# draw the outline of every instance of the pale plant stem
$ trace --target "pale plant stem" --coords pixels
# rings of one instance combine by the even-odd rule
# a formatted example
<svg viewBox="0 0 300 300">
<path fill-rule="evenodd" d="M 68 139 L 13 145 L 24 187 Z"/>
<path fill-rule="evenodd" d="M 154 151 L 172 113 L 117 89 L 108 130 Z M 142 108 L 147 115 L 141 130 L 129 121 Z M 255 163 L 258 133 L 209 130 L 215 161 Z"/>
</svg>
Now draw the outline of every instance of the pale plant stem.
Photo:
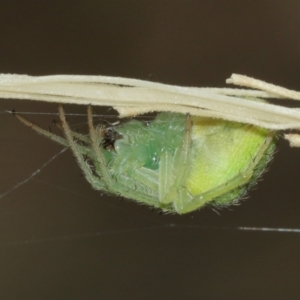
<svg viewBox="0 0 300 300">
<path fill-rule="evenodd" d="M 291 90 L 272 84 L 267 83 L 261 80 L 255 79 L 247 76 L 236 74 L 232 74 L 230 78 L 226 80 L 226 83 L 231 84 L 257 89 L 276 95 L 275 97 L 278 98 L 278 96 L 284 98 L 286 98 L 294 100 L 300 100 L 300 92 L 295 91 Z"/>
<path fill-rule="evenodd" d="M 11 98 L 62 103 L 105 106 L 112 106 L 120 113 L 120 117 L 136 115 L 154 111 L 169 111 L 206 117 L 210 117 L 251 124 L 273 130 L 300 129 L 300 108 L 290 108 L 279 105 L 263 102 L 261 98 L 286 98 L 300 101 L 300 93 L 242 75 L 234 74 L 225 82 L 256 89 L 254 90 L 219 88 L 201 88 L 176 86 L 140 80 L 117 77 L 98 76 L 61 75 L 33 77 L 33 76 L 9 74 L 0 74 L 0 98 Z M 285 136 L 293 146 L 300 145 L 299 136 L 294 134 Z"/>
</svg>

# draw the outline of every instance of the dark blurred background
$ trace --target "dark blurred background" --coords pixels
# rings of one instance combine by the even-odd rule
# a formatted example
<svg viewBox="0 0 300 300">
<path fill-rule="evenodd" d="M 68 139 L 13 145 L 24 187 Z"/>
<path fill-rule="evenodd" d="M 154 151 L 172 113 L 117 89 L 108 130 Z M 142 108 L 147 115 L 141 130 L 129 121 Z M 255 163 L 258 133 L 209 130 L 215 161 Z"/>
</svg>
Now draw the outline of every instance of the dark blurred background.
<svg viewBox="0 0 300 300">
<path fill-rule="evenodd" d="M 280 140 L 275 158 L 264 178 L 241 205 L 215 213 L 210 207 L 185 216 L 163 215 L 129 201 L 103 195 L 93 190 L 85 180 L 70 151 L 64 152 L 44 167 L 41 167 L 62 150 L 60 146 L 31 131 L 5 111 L 13 109 L 30 113 L 27 117 L 47 129 L 56 116 L 57 108 L 55 104 L 0 99 L 0 106 L 0 167 L 0 291 L 1 299 L 263 299 L 300 299 L 300 234 L 237 231 L 237 226 L 300 228 L 300 170 L 299 166 L 300 150 L 289 148 L 285 141 Z M 14 73 L 36 75 L 65 74 L 86 74 L 120 76 L 188 86 L 225 86 L 225 80 L 233 73 L 240 73 L 300 91 L 300 1 L 242 1 L 236 0 L 214 1 L 123 1 L 119 0 L 105 1 L 40 1 L 28 0 L 24 1 L 0 1 L 0 73 Z M 68 113 L 84 114 L 86 108 L 79 106 L 65 106 Z M 68 117 L 69 122 L 75 126 L 85 122 L 85 117 Z M 97 108 L 96 114 L 111 112 Z M 40 169 L 39 173 L 30 180 L 31 174 Z M 5 193 L 18 184 L 11 192 Z"/>
</svg>

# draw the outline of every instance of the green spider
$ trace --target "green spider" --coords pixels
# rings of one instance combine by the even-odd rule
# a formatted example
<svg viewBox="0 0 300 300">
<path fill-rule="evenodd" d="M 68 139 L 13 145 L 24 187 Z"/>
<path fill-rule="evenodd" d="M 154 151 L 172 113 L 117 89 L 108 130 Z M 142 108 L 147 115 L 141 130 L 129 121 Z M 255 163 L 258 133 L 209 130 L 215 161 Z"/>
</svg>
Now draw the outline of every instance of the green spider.
<svg viewBox="0 0 300 300">
<path fill-rule="evenodd" d="M 158 208 L 166 212 L 175 212 L 179 214 L 189 213 L 209 204 L 219 207 L 236 203 L 256 181 L 265 168 L 275 149 L 275 132 L 270 130 L 251 125 L 203 117 L 198 117 L 176 113 L 160 112 L 152 122 L 146 123 L 134 119 L 120 125 L 110 126 L 99 125 L 94 128 L 92 110 L 89 105 L 87 112 L 89 129 L 89 137 L 71 130 L 66 120 L 63 108 L 60 104 L 59 111 L 62 128 L 65 134 L 66 139 L 46 131 L 17 114 L 18 119 L 38 132 L 65 146 L 69 146 L 73 152 L 86 178 L 94 189 L 121 196 Z"/>
</svg>

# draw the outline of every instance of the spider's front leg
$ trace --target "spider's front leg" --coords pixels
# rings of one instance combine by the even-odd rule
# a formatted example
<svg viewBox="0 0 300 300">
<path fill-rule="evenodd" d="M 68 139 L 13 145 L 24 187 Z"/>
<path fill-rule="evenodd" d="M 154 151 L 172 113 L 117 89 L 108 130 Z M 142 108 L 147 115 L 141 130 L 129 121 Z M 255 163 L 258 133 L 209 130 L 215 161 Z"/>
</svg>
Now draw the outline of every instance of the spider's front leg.
<svg viewBox="0 0 300 300">
<path fill-rule="evenodd" d="M 98 174 L 106 188 L 104 189 L 109 190 L 111 190 L 111 187 L 113 183 L 113 180 L 110 174 L 108 169 L 106 160 L 104 155 L 103 150 L 101 147 L 102 142 L 102 138 L 96 131 L 93 124 L 93 118 L 92 109 L 90 105 L 89 105 L 87 109 L 88 122 L 91 141 L 92 147 L 94 154 L 94 162 L 97 174 Z"/>
<path fill-rule="evenodd" d="M 70 128 L 66 120 L 64 110 L 62 105 L 59 105 L 59 115 L 65 135 L 69 145 L 73 152 L 77 160 L 80 167 L 84 173 L 85 176 L 87 180 L 95 189 L 100 190 L 107 190 L 105 185 L 101 179 L 97 176 L 95 176 L 91 168 L 87 162 L 81 149 L 80 145 L 74 141 L 74 137 Z"/>
<path fill-rule="evenodd" d="M 27 119 L 21 115 L 20 115 L 14 111 L 12 111 L 12 114 L 21 122 L 25 125 L 27 126 L 38 133 L 45 136 L 54 141 L 64 146 L 69 146 L 67 141 L 63 138 L 48 131 L 40 127 Z"/>
</svg>

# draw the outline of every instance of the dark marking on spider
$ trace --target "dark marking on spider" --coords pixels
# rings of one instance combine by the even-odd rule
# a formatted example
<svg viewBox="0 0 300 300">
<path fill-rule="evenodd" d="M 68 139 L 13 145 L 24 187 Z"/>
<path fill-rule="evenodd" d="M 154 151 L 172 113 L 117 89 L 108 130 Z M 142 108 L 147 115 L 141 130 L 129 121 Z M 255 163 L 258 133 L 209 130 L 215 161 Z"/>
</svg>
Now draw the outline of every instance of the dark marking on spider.
<svg viewBox="0 0 300 300">
<path fill-rule="evenodd" d="M 116 131 L 113 127 L 106 127 L 101 130 L 102 139 L 102 143 L 103 148 L 109 151 L 115 150 L 115 149 L 114 145 L 116 140 L 123 138 L 123 136 Z"/>
</svg>

